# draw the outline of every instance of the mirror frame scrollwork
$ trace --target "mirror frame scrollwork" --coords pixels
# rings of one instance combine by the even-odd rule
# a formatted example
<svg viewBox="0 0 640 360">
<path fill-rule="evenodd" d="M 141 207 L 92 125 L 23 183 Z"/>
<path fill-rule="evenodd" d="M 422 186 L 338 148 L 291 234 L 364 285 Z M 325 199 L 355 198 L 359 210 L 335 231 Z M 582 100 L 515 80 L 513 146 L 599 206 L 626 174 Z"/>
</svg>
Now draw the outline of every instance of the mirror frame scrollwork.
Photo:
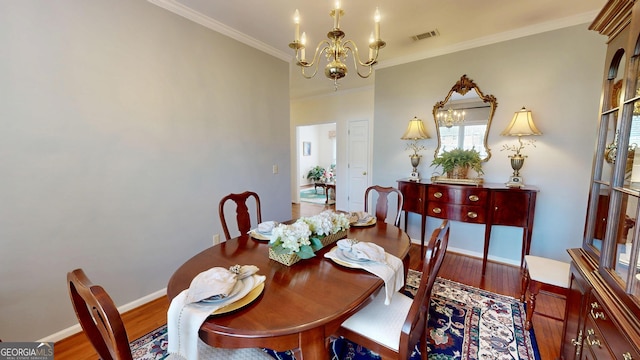
<svg viewBox="0 0 640 360">
<path fill-rule="evenodd" d="M 488 136 L 495 111 L 498 103 L 496 97 L 492 95 L 484 95 L 484 94 L 473 80 L 469 79 L 465 73 L 455 84 L 451 89 L 444 100 L 437 102 L 434 106 L 432 112 L 436 127 L 436 134 L 438 141 L 434 156 L 438 157 L 442 145 L 441 144 L 440 125 L 437 116 L 439 111 L 445 107 L 454 93 L 458 93 L 463 96 L 467 94 L 470 90 L 475 90 L 482 102 L 489 104 L 490 108 L 489 116 L 487 121 L 487 125 L 483 140 L 483 145 L 487 154 L 482 160 L 484 162 L 488 161 L 491 157 L 491 152 L 487 144 Z"/>
</svg>

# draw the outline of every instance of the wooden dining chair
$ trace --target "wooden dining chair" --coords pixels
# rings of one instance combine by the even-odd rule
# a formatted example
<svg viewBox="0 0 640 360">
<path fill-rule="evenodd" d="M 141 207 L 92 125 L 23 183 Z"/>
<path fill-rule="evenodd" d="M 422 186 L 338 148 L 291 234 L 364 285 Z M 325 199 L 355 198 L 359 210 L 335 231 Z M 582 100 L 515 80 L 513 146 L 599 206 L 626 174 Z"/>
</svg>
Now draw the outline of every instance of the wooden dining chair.
<svg viewBox="0 0 640 360">
<path fill-rule="evenodd" d="M 414 348 L 418 345 L 423 359 L 427 359 L 427 346 L 426 331 L 432 290 L 448 246 L 449 230 L 448 220 L 444 220 L 440 227 L 434 230 L 427 246 L 422 271 L 422 275 L 418 289 L 413 299 L 399 292 L 394 293 L 392 300 L 389 305 L 384 305 L 385 291 L 380 291 L 372 301 L 345 321 L 334 335 L 341 336 L 378 354 L 384 359 L 399 359 L 406 360 L 410 358 Z"/>
<path fill-rule="evenodd" d="M 225 216 L 225 205 L 227 201 L 233 201 L 236 206 L 236 223 L 240 234 L 245 234 L 251 230 L 251 217 L 247 203 L 249 198 L 253 197 L 255 201 L 256 215 L 255 215 L 257 223 L 256 225 L 262 222 L 261 213 L 260 199 L 257 193 L 249 191 L 244 191 L 246 192 L 235 194 L 237 193 L 232 193 L 222 198 L 219 204 L 219 214 L 226 240 L 228 240 L 232 238 L 229 231 Z"/>
<path fill-rule="evenodd" d="M 91 343 L 102 360 L 133 360 L 126 330 L 120 314 L 112 299 L 102 287 L 92 283 L 81 268 L 67 273 L 67 282 L 72 304 L 80 324 Z M 227 349 L 217 348 L 209 346 L 200 341 L 198 345 L 199 358 L 204 359 L 214 358 L 235 359 L 274 359 L 268 354 L 257 348 Z"/>
<path fill-rule="evenodd" d="M 111 298 L 101 286 L 93 285 L 82 269 L 77 269 L 67 274 L 68 289 L 75 312 L 82 328 L 101 359 L 108 360 L 112 359 L 133 360 L 127 333 L 118 310 Z"/>
<path fill-rule="evenodd" d="M 377 194 L 375 210 L 375 216 L 377 221 L 385 222 L 388 215 L 389 199 L 390 195 L 395 193 L 397 198 L 397 209 L 394 224 L 395 226 L 399 226 L 400 222 L 401 211 L 403 206 L 403 194 L 398 189 L 391 187 L 386 187 L 375 185 L 366 189 L 365 194 L 365 204 L 364 211 L 367 212 L 370 206 L 369 202 L 370 196 L 369 197 L 371 191 Z M 371 201 L 374 201 L 374 195 L 372 192 Z"/>
</svg>

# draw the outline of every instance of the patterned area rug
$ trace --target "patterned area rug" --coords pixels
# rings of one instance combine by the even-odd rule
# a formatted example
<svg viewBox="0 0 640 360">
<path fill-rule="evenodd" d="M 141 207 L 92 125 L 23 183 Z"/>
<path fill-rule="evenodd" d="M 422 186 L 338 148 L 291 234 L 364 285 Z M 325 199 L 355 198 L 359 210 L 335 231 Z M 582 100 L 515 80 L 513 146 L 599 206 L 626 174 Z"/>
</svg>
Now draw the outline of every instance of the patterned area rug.
<svg viewBox="0 0 640 360">
<path fill-rule="evenodd" d="M 312 188 L 306 189 L 300 191 L 300 201 L 304 202 L 308 202 L 318 204 L 325 205 L 326 199 L 325 191 L 326 189 L 318 187 L 316 192 L 313 187 Z M 333 190 L 331 190 L 329 204 L 335 204 L 335 199 L 332 199 L 333 195 Z"/>
<path fill-rule="evenodd" d="M 448 280 L 439 278 L 434 286 L 432 296 L 428 328 L 429 350 L 428 359 L 433 360 L 458 359 L 463 360 L 474 359 L 519 360 L 540 360 L 533 331 L 524 331 L 525 314 L 523 305 L 516 299 L 486 291 Z M 145 360 L 166 359 L 167 337 L 165 325 L 131 343 L 134 359 Z M 332 360 L 340 360 L 345 359 L 354 360 L 381 359 L 377 355 L 358 345 L 344 339 L 338 339 L 332 343 Z M 405 291 L 410 296 L 415 292 L 420 280 L 420 272 L 410 270 Z M 293 359 L 290 352 L 268 352 L 276 359 Z M 410 359 L 417 360 L 421 358 L 416 349 Z"/>
</svg>

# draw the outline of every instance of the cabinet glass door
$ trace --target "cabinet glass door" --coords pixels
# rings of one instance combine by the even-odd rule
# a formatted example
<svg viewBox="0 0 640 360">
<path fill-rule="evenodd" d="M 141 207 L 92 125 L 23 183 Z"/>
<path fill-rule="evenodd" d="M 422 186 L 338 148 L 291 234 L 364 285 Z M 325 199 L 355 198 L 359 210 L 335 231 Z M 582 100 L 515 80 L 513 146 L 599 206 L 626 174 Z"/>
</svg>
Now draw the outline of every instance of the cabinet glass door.
<svg viewBox="0 0 640 360">
<path fill-rule="evenodd" d="M 623 93 L 623 78 L 625 71 L 625 61 L 624 50 L 620 49 L 613 56 L 607 73 L 611 76 L 606 80 L 603 101 L 603 109 L 601 114 L 597 147 L 593 172 L 593 180 L 591 188 L 588 215 L 585 231 L 585 249 L 592 253 L 595 257 L 599 257 L 603 247 L 607 227 L 611 198 L 611 187 L 615 166 L 619 151 L 620 129 L 619 119 Z"/>
</svg>

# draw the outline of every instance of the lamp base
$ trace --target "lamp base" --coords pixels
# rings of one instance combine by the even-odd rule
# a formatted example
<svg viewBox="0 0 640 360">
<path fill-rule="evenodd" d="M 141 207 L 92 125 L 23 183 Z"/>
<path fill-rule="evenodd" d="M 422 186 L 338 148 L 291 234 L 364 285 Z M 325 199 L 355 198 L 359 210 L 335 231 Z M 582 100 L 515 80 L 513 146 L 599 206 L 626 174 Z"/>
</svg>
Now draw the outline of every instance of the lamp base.
<svg viewBox="0 0 640 360">
<path fill-rule="evenodd" d="M 412 172 L 408 180 L 411 181 L 420 181 L 419 173 L 415 171 L 413 172 Z"/>
<path fill-rule="evenodd" d="M 520 176 L 510 176 L 509 180 L 505 185 L 508 187 L 519 187 L 517 188 L 523 187 L 525 186 L 523 182 L 523 178 Z"/>
</svg>

